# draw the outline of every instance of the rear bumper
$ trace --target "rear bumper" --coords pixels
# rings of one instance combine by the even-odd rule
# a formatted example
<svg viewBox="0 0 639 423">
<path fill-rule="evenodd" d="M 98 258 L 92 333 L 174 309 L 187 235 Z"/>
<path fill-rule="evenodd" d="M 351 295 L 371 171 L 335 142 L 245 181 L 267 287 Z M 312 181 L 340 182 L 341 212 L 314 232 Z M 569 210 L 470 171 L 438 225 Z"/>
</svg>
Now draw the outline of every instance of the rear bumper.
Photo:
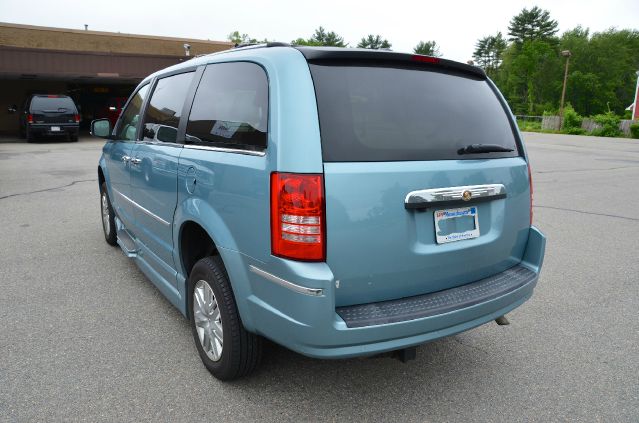
<svg viewBox="0 0 639 423">
<path fill-rule="evenodd" d="M 532 226 L 523 262 L 517 266 L 526 277 L 517 281 L 509 281 L 515 277 L 512 269 L 488 279 L 500 279 L 500 288 L 485 286 L 478 290 L 467 290 L 462 294 L 467 301 L 459 301 L 431 312 L 419 310 L 406 318 L 394 318 L 383 320 L 365 319 L 356 324 L 349 320 L 348 315 L 335 308 L 334 297 L 335 282 L 330 271 L 324 263 L 294 263 L 291 270 L 300 276 L 293 280 L 299 286 L 323 289 L 321 295 L 309 295 L 294 291 L 280 283 L 275 283 L 254 272 L 247 271 L 245 275 L 231 275 L 231 280 L 244 276 L 249 279 L 251 295 L 240 306 L 242 317 L 247 328 L 295 351 L 308 356 L 320 358 L 343 358 L 380 353 L 414 346 L 436 339 L 462 332 L 491 321 L 513 310 L 531 297 L 542 266 L 545 248 L 545 236 Z M 265 265 L 227 250 L 223 254 L 225 261 L 238 260 L 245 269 L 250 265 L 257 267 Z M 376 303 L 367 307 L 381 310 L 384 303 Z M 453 290 L 443 291 L 444 297 L 452 295 Z M 227 263 L 227 268 L 237 268 L 234 263 Z M 285 274 L 289 272 L 281 272 L 272 269 L 272 273 Z M 419 308 L 422 302 L 411 305 Z M 481 284 L 484 280 L 469 285 Z M 434 304 L 430 299 L 425 304 Z M 355 310 L 355 315 L 362 310 Z"/>
<path fill-rule="evenodd" d="M 27 129 L 30 133 L 34 135 L 47 136 L 59 136 L 74 135 L 78 135 L 79 131 L 79 124 L 62 124 L 49 123 L 45 124 L 30 124 Z M 54 127 L 58 127 L 60 131 L 53 131 L 52 128 Z"/>
</svg>

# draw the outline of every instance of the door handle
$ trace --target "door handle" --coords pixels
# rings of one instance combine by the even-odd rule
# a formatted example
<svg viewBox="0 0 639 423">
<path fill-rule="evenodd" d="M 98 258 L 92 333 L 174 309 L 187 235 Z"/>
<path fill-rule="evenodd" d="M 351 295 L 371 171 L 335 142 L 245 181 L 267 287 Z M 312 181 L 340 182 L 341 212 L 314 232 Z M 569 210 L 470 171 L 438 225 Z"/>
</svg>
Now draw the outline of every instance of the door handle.
<svg viewBox="0 0 639 423">
<path fill-rule="evenodd" d="M 132 164 L 137 165 L 141 163 L 142 161 L 141 159 L 137 158 L 131 158 L 130 161 Z"/>
<path fill-rule="evenodd" d="M 130 161 L 131 157 L 124 155 L 126 156 L 122 156 L 121 159 L 124 163 L 128 163 L 126 162 Z"/>
</svg>

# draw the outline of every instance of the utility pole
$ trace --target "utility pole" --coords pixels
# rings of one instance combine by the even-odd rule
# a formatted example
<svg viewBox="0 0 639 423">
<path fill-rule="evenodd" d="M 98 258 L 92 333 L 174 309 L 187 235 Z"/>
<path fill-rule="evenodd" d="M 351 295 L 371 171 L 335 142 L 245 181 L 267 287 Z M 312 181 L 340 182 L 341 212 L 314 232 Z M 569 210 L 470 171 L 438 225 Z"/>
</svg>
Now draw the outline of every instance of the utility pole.
<svg viewBox="0 0 639 423">
<path fill-rule="evenodd" d="M 636 74 L 638 78 L 637 79 L 637 85 L 636 85 L 634 101 L 632 108 L 632 119 L 635 120 L 639 120 L 639 71 L 637 71 Z"/>
<path fill-rule="evenodd" d="M 565 70 L 562 92 L 560 108 L 560 130 L 563 129 L 563 125 L 564 121 L 563 117 L 564 113 L 564 104 L 566 88 L 568 71 L 569 65 L 569 60 L 571 56 L 571 52 L 569 50 L 565 50 L 561 52 L 562 56 L 566 57 Z"/>
</svg>

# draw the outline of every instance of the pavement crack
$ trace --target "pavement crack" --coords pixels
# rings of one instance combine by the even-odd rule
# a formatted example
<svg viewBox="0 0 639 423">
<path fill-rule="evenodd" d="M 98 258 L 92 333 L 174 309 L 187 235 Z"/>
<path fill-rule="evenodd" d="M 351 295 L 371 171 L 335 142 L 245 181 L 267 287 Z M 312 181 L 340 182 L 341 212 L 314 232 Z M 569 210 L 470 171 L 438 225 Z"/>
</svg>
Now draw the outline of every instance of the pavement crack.
<svg viewBox="0 0 639 423">
<path fill-rule="evenodd" d="M 534 171 L 533 174 L 542 174 L 563 173 L 581 172 L 604 171 L 609 171 L 627 169 L 639 169 L 639 166 L 619 166 L 621 167 L 603 168 L 579 169 L 556 170 L 542 171 Z"/>
<path fill-rule="evenodd" d="M 591 212 L 582 210 L 566 208 L 549 206 L 538 205 L 534 205 L 534 208 L 541 208 L 557 210 L 572 212 L 583 214 L 599 216 L 615 218 L 633 221 L 639 221 L 639 218 L 635 218 L 624 216 L 610 214 Z"/>
<path fill-rule="evenodd" d="M 84 180 L 77 180 L 65 185 L 54 187 L 37 190 L 31 191 L 30 192 L 16 193 L 3 196 L 0 197 L 0 200 L 12 197 L 28 195 L 55 190 L 72 186 L 78 183 L 89 182 L 94 182 L 98 179 L 86 179 Z"/>
</svg>

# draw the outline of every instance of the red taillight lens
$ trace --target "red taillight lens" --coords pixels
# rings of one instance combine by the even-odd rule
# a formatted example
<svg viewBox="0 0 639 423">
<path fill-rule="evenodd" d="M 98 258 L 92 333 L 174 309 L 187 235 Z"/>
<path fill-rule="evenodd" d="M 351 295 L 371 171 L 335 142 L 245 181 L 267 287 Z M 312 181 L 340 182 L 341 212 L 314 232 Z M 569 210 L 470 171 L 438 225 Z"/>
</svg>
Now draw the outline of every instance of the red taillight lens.
<svg viewBox="0 0 639 423">
<path fill-rule="evenodd" d="M 435 57 L 420 55 L 413 55 L 411 58 L 413 61 L 427 63 L 438 64 L 440 61 L 440 59 Z"/>
<path fill-rule="evenodd" d="M 312 261 L 325 261 L 325 212 L 323 182 L 323 176 L 319 174 L 297 174 L 272 172 L 271 177 L 271 234 L 272 254 L 278 256 L 295 260 Z"/>
<path fill-rule="evenodd" d="M 32 123 L 34 122 L 33 117 L 33 115 L 32 114 L 28 114 L 27 117 L 27 121 L 28 123 Z"/>
<path fill-rule="evenodd" d="M 529 163 L 528 168 L 529 183 L 530 195 L 530 224 L 532 227 L 533 219 L 533 183 L 531 173 L 531 168 Z"/>
<path fill-rule="evenodd" d="M 79 114 L 75 114 L 74 119 L 75 117 L 75 123 L 80 123 L 80 116 Z"/>
</svg>

